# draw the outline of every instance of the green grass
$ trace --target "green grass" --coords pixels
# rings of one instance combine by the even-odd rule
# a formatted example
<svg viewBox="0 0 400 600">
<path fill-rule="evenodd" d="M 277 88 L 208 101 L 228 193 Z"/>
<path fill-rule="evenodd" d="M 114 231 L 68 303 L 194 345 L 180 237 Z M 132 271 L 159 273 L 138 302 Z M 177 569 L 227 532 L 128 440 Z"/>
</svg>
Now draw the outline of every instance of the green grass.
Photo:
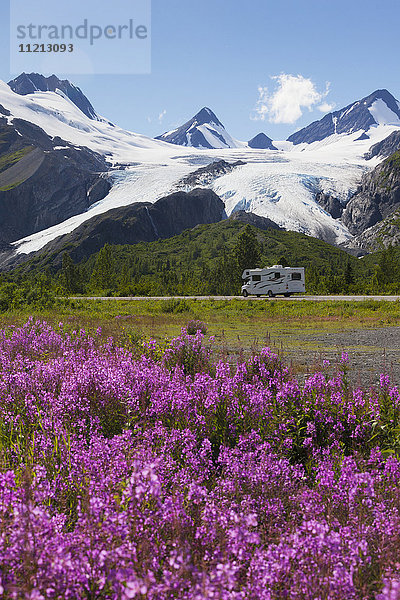
<svg viewBox="0 0 400 600">
<path fill-rule="evenodd" d="M 14 183 L 10 184 L 6 186 L 0 187 L 0 191 L 9 191 L 15 188 L 21 184 L 22 182 L 23 184 L 23 180 L 21 180 Z"/>
<path fill-rule="evenodd" d="M 382 163 L 385 168 L 393 169 L 394 168 L 400 168 L 400 151 L 396 151 L 390 156 L 385 160 Z"/>
<path fill-rule="evenodd" d="M 104 336 L 113 336 L 118 340 L 129 336 L 161 339 L 175 336 L 190 319 L 200 319 L 208 325 L 209 333 L 216 336 L 218 345 L 234 348 L 247 348 L 264 345 L 272 340 L 276 346 L 281 344 L 291 346 L 304 344 L 303 334 L 313 334 L 334 332 L 350 329 L 392 326 L 400 326 L 400 302 L 380 302 L 369 300 L 361 302 L 308 302 L 269 300 L 262 301 L 250 300 L 175 300 L 173 304 L 167 300 L 142 300 L 128 301 L 111 299 L 107 301 L 79 299 L 53 309 L 33 312 L 29 310 L 7 312 L 0 315 L 0 326 L 25 322 L 29 313 L 54 323 L 62 321 L 74 328 L 82 327 L 96 329 L 101 325 Z"/>
<path fill-rule="evenodd" d="M 0 156 L 0 173 L 4 171 L 16 163 L 22 158 L 33 150 L 33 146 L 27 146 L 17 151 L 12 153 L 7 153 Z"/>
<path fill-rule="evenodd" d="M 209 335 L 215 336 L 215 358 L 224 360 L 234 364 L 239 357 L 246 357 L 264 347 L 270 347 L 285 360 L 292 374 L 304 379 L 310 372 L 320 369 L 324 359 L 329 357 L 333 368 L 340 356 L 342 349 L 336 346 L 333 338 L 329 334 L 377 327 L 400 326 L 400 302 L 380 302 L 369 300 L 361 302 L 319 302 L 235 300 L 176 300 L 172 303 L 167 300 L 137 300 L 129 301 L 112 299 L 104 301 L 92 301 L 85 298 L 63 303 L 51 309 L 41 310 L 29 309 L 0 313 L 0 328 L 25 323 L 29 315 L 56 325 L 63 321 L 65 330 L 71 332 L 85 329 L 94 333 L 101 327 L 100 341 L 111 337 L 118 343 L 136 351 L 140 340 L 154 339 L 161 343 L 180 334 L 181 328 L 194 318 L 206 323 Z M 381 349 L 351 345 L 346 349 L 361 356 L 374 354 L 377 374 L 382 362 Z M 311 339 L 319 335 L 322 339 Z"/>
</svg>

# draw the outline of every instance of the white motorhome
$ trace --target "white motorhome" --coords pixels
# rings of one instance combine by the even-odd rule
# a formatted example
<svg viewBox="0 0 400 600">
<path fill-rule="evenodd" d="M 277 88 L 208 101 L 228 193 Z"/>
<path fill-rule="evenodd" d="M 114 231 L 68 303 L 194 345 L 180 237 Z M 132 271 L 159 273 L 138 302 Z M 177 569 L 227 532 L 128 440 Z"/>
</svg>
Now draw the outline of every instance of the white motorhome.
<svg viewBox="0 0 400 600">
<path fill-rule="evenodd" d="M 278 294 L 282 294 L 287 297 L 295 293 L 305 293 L 305 276 L 304 267 L 282 267 L 282 265 L 273 265 L 275 266 L 255 269 L 244 269 L 242 276 L 244 283 L 241 289 L 243 296 L 254 295 L 258 297 L 262 295 L 267 295 L 272 298 Z"/>
</svg>

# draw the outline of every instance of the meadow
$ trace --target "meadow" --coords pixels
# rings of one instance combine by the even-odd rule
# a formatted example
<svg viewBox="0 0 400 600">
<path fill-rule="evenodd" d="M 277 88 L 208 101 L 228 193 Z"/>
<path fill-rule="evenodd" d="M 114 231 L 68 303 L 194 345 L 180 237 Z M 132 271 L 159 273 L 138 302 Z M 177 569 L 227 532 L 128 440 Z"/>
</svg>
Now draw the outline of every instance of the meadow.
<svg viewBox="0 0 400 600">
<path fill-rule="evenodd" d="M 0 326 L 23 323 L 31 315 L 55 324 L 61 319 L 72 328 L 82 327 L 93 330 L 101 325 L 104 335 L 111 335 L 122 342 L 130 337 L 135 339 L 151 337 L 158 340 L 179 335 L 181 329 L 191 318 L 206 321 L 210 334 L 216 337 L 216 346 L 219 350 L 225 345 L 231 348 L 249 350 L 259 348 L 273 340 L 277 348 L 281 346 L 296 344 L 297 336 L 301 333 L 333 332 L 342 330 L 396 326 L 400 324 L 400 302 L 367 300 L 362 302 L 350 301 L 302 302 L 273 299 L 253 300 L 229 299 L 223 300 L 177 299 L 155 300 L 151 298 L 143 300 L 123 300 L 111 297 L 106 300 L 90 300 L 83 297 L 75 300 L 52 301 L 48 308 L 32 305 L 0 312 Z"/>
<path fill-rule="evenodd" d="M 387 374 L 378 375 L 377 385 L 364 389 L 351 386 L 352 363 L 345 351 L 332 364 L 325 360 L 303 382 L 285 363 L 285 356 L 264 346 L 287 331 L 396 326 L 400 316 L 398 303 L 325 304 L 313 303 L 176 301 L 92 303 L 82 300 L 28 317 L 25 312 L 1 314 L 0 349 L 0 594 L 5 599 L 169 599 L 274 600 L 356 599 L 393 600 L 400 597 L 400 458 L 400 390 Z"/>
</svg>

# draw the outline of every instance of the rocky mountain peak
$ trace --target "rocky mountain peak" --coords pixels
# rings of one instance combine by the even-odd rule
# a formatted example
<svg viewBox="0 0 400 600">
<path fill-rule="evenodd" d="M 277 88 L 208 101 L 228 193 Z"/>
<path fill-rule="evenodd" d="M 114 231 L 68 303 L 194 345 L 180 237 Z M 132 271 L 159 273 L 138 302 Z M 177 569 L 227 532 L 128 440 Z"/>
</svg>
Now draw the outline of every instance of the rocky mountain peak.
<svg viewBox="0 0 400 600">
<path fill-rule="evenodd" d="M 225 129 L 224 126 L 211 109 L 207 107 L 203 107 L 194 117 L 179 127 L 171 131 L 166 132 L 156 138 L 173 144 L 187 146 L 212 149 L 237 147 L 238 143 L 233 139 Z"/>
<path fill-rule="evenodd" d="M 79 88 L 72 84 L 67 80 L 61 80 L 54 74 L 48 77 L 46 77 L 38 73 L 30 73 L 28 74 L 24 72 L 14 79 L 7 83 L 13 91 L 20 95 L 27 95 L 38 91 L 45 92 L 49 91 L 56 92 L 59 90 L 66 96 L 88 117 L 93 120 L 99 120 L 97 113 L 88 99 Z"/>
<path fill-rule="evenodd" d="M 361 102 L 370 107 L 376 100 L 383 100 L 390 110 L 400 117 L 400 111 L 399 102 L 395 98 L 388 90 L 384 89 L 378 89 L 368 96 L 364 98 Z"/>
<path fill-rule="evenodd" d="M 248 146 L 251 148 L 258 149 L 264 149 L 277 150 L 277 148 L 273 145 L 272 141 L 273 140 L 266 135 L 266 134 L 261 132 L 255 136 L 248 142 Z"/>
<path fill-rule="evenodd" d="M 216 116 L 214 112 L 210 109 L 204 106 L 193 118 L 199 125 L 206 124 L 214 124 L 219 126 L 224 127 L 223 125 Z"/>
<path fill-rule="evenodd" d="M 311 143 L 316 141 L 320 141 L 334 134 L 348 134 L 359 131 L 367 133 L 371 126 L 382 125 L 400 125 L 400 104 L 389 91 L 385 89 L 377 90 L 365 97 L 337 111 L 326 114 L 322 119 L 314 122 L 302 129 L 289 136 L 288 140 L 294 144 L 305 143 Z"/>
</svg>

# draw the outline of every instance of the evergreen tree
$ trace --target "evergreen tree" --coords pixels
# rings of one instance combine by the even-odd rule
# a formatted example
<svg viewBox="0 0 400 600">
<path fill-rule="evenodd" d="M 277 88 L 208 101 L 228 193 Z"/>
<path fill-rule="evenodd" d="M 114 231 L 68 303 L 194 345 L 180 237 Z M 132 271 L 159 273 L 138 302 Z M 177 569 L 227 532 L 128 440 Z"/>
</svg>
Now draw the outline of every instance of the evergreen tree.
<svg viewBox="0 0 400 600">
<path fill-rule="evenodd" d="M 285 256 L 281 256 L 278 260 L 276 264 L 281 265 L 283 267 L 288 267 L 290 266 Z"/>
<path fill-rule="evenodd" d="M 382 252 L 375 272 L 374 281 L 377 291 L 384 291 L 390 287 L 398 289 L 398 278 L 399 264 L 394 247 L 390 246 Z"/>
<path fill-rule="evenodd" d="M 68 252 L 64 252 L 62 258 L 62 266 L 60 274 L 60 282 L 65 291 L 69 293 L 72 292 L 79 292 L 79 271 Z"/>
<path fill-rule="evenodd" d="M 353 285 L 355 281 L 354 272 L 351 262 L 348 259 L 345 269 L 344 277 L 344 281 L 347 287 Z"/>
<path fill-rule="evenodd" d="M 106 290 L 110 291 L 113 287 L 114 273 L 112 248 L 107 242 L 98 253 L 94 269 L 90 281 L 90 287 L 95 290 Z"/>
<path fill-rule="evenodd" d="M 249 268 L 256 268 L 259 264 L 261 257 L 261 247 L 255 232 L 250 225 L 246 225 L 239 235 L 233 250 L 233 257 L 239 274 L 241 275 L 244 269 Z"/>
<path fill-rule="evenodd" d="M 241 282 L 240 276 L 243 270 L 238 273 L 238 269 L 236 264 L 232 257 L 228 255 L 223 251 L 221 258 L 218 262 L 215 271 L 209 275 L 207 288 L 205 293 L 229 295 L 233 294 L 234 295 L 239 294 Z"/>
</svg>

